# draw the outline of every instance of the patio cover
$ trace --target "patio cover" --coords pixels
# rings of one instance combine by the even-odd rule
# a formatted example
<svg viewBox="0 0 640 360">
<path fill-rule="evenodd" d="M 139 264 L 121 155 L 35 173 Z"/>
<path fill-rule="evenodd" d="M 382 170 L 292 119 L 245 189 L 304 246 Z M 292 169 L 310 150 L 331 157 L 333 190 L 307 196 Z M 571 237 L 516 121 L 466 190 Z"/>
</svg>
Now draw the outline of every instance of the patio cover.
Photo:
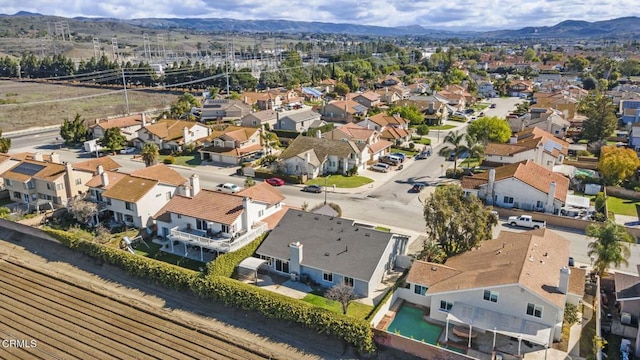
<svg viewBox="0 0 640 360">
<path fill-rule="evenodd" d="M 258 279 L 257 274 L 258 269 L 264 264 L 268 262 L 268 260 L 253 257 L 249 257 L 241 261 L 241 262 L 238 266 L 238 274 L 240 278 L 244 277 L 247 273 L 254 275 L 254 280 L 256 284 Z"/>
<path fill-rule="evenodd" d="M 548 346 L 551 336 L 552 327 L 537 323 L 513 316 L 503 314 L 482 308 L 462 303 L 456 302 L 447 316 L 447 320 L 469 325 L 487 331 L 495 331 L 503 335 L 529 341 L 544 346 Z"/>
<path fill-rule="evenodd" d="M 588 209 L 590 206 L 590 199 L 586 197 L 579 196 L 573 195 L 567 195 L 566 198 L 565 202 L 565 206 L 570 207 L 581 208 Z"/>
</svg>

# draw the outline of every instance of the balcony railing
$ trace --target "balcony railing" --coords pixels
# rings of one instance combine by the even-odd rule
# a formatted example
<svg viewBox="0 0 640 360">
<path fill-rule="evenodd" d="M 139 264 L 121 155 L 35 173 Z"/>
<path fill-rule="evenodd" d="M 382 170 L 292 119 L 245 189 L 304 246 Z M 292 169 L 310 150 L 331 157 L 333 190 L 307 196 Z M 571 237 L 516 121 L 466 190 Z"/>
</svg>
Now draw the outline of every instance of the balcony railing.
<svg viewBox="0 0 640 360">
<path fill-rule="evenodd" d="M 178 230 L 178 227 L 171 229 L 168 237 L 170 241 L 177 240 L 192 245 L 200 246 L 221 252 L 228 252 L 237 250 L 248 244 L 258 236 L 267 230 L 267 223 L 257 223 L 253 228 L 241 236 L 234 238 L 227 237 L 216 239 L 197 235 L 184 231 Z"/>
</svg>

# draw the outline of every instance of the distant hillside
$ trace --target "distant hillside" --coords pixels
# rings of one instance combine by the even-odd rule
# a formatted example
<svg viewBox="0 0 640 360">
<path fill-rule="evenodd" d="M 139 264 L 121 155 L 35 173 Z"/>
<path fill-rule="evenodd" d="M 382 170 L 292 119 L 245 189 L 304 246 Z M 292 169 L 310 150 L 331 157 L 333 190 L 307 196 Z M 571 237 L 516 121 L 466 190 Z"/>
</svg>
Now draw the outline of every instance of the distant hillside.
<svg viewBox="0 0 640 360">
<path fill-rule="evenodd" d="M 534 37 L 547 38 L 592 38 L 625 37 L 638 36 L 640 33 L 640 18 L 636 17 L 623 17 L 610 20 L 594 22 L 567 20 L 550 27 L 527 27 L 516 30 L 502 30 L 482 33 L 481 36 L 501 38 L 530 38 Z"/>
</svg>

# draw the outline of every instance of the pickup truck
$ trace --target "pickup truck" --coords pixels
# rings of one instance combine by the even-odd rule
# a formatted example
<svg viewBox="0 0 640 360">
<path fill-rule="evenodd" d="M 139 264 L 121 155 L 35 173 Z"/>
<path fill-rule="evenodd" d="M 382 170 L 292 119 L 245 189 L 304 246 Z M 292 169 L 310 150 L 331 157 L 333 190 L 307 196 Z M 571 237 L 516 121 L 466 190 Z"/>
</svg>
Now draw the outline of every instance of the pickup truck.
<svg viewBox="0 0 640 360">
<path fill-rule="evenodd" d="M 543 221 L 534 220 L 530 215 L 522 215 L 520 216 L 510 216 L 507 222 L 512 226 L 516 226 L 530 228 L 534 229 L 545 228 L 547 222 Z"/>
</svg>

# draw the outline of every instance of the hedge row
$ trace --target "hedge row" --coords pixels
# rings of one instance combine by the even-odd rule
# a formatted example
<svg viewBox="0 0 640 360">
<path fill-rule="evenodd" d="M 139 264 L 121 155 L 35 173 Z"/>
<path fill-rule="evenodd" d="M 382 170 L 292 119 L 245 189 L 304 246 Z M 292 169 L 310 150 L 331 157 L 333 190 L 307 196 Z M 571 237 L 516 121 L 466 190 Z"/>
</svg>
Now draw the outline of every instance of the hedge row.
<svg viewBox="0 0 640 360">
<path fill-rule="evenodd" d="M 220 276 L 229 278 L 233 275 L 236 268 L 242 260 L 252 256 L 260 245 L 266 236 L 266 232 L 247 245 L 235 251 L 223 254 L 219 256 L 214 261 L 207 263 L 208 275 L 209 277 L 216 276 Z"/>
<path fill-rule="evenodd" d="M 131 254 L 127 252 L 82 239 L 65 231 L 44 228 L 47 233 L 61 241 L 65 246 L 119 267 L 131 274 L 174 289 L 187 290 L 202 298 L 215 300 L 240 309 L 258 312 L 265 317 L 291 321 L 325 334 L 336 336 L 353 345 L 360 352 L 371 353 L 375 350 L 372 330 L 366 321 L 338 314 L 322 308 L 266 290 L 219 275 L 229 273 L 241 259 L 251 255 L 262 241 L 262 237 L 237 252 L 221 256 L 216 261 L 223 258 L 219 266 L 212 265 L 209 269 L 212 273 L 205 277 L 200 273 L 155 260 Z"/>
</svg>

